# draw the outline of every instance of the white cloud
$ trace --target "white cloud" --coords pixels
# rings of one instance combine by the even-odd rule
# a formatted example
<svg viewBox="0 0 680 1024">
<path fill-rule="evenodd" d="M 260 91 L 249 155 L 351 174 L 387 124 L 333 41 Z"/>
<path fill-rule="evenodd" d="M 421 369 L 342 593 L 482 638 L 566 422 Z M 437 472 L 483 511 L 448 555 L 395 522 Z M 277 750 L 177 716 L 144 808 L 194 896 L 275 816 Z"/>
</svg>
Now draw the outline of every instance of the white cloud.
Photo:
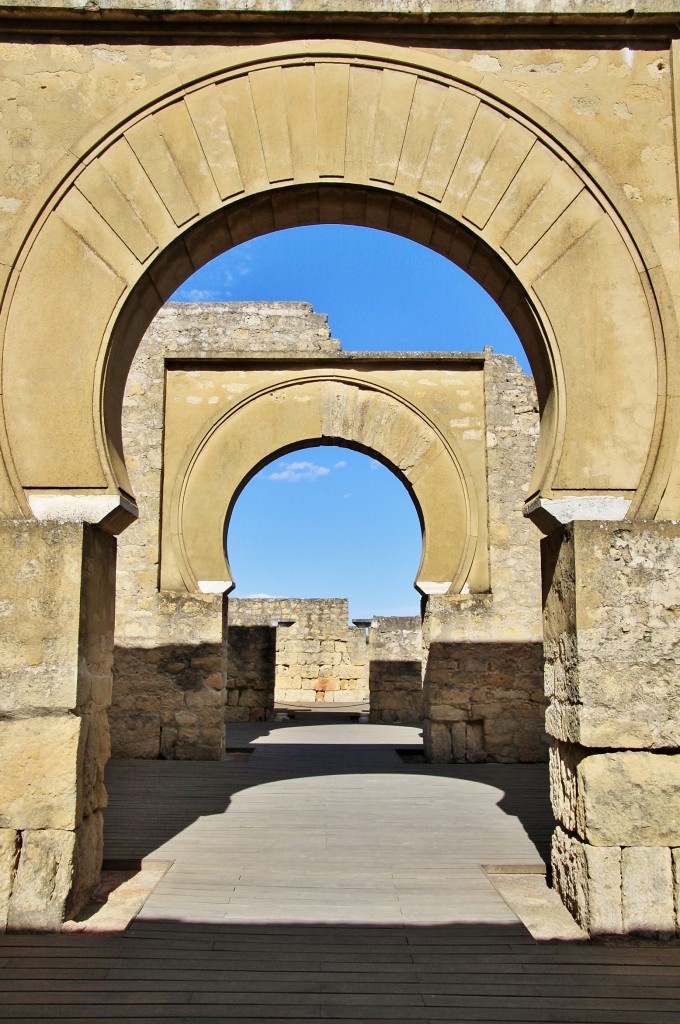
<svg viewBox="0 0 680 1024">
<path fill-rule="evenodd" d="M 283 481 L 296 482 L 304 480 L 312 482 L 319 478 L 330 474 L 330 468 L 306 461 L 283 463 L 280 464 L 283 468 L 268 475 L 268 479 L 275 481 Z"/>
<path fill-rule="evenodd" d="M 336 469 L 341 469 L 346 467 L 347 463 L 344 461 L 339 461 L 334 464 L 333 468 Z"/>
<path fill-rule="evenodd" d="M 181 301 L 196 302 L 205 302 L 217 300 L 220 294 L 217 291 L 208 289 L 190 289 L 188 290 L 180 289 Z"/>
</svg>

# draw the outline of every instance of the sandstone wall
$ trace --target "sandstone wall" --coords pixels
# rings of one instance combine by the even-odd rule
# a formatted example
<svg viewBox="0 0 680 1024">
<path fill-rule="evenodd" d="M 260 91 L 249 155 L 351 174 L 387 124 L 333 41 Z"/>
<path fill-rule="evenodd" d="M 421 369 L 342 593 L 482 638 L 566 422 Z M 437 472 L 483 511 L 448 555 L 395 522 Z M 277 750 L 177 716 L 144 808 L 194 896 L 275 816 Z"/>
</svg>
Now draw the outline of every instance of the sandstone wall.
<svg viewBox="0 0 680 1024">
<path fill-rule="evenodd" d="M 165 355 L 197 356 L 236 351 L 282 351 L 300 349 L 335 352 L 340 346 L 331 339 L 326 316 L 315 314 L 307 303 L 203 303 L 199 304 L 169 304 L 160 311 L 145 334 L 132 365 L 127 384 L 123 414 L 123 435 L 127 462 L 141 517 L 121 537 L 118 565 L 113 700 L 109 715 L 113 756 L 121 757 L 220 758 L 224 746 L 225 686 L 223 598 L 219 596 L 186 596 L 158 592 L 158 564 L 165 372 Z"/>
<path fill-rule="evenodd" d="M 525 376 L 513 358 L 489 353 L 485 365 L 485 402 L 489 532 L 490 593 L 453 596 L 429 596 L 423 624 L 426 661 L 424 670 L 425 742 L 427 755 L 434 761 L 538 761 L 547 759 L 543 673 L 539 532 L 521 513 L 535 461 L 539 427 L 536 396 L 532 378 Z"/>
<path fill-rule="evenodd" d="M 423 659 L 422 626 L 420 617 L 391 617 L 375 616 L 372 621 L 368 633 L 370 722 L 391 724 L 399 722 L 406 724 L 421 724 L 423 717 L 423 696 L 422 663 Z"/>
<path fill-rule="evenodd" d="M 228 676 L 227 720 L 245 720 L 266 715 L 273 705 L 264 699 L 265 686 L 254 686 L 254 665 L 264 666 L 268 641 L 264 634 L 244 631 L 268 627 L 276 632 L 274 677 L 276 702 L 283 705 L 361 704 L 368 699 L 368 652 L 364 631 L 349 625 L 347 599 L 232 599 L 229 604 L 229 650 L 232 645 L 232 631 L 236 629 L 236 669 L 230 658 Z M 254 650 L 246 657 L 243 649 L 249 635 L 254 643 Z M 266 668 L 267 689 L 271 678 L 271 667 Z M 243 672 L 244 659 L 250 667 Z M 239 691 L 238 700 L 233 694 L 234 689 Z M 282 621 L 291 624 L 276 626 Z"/>
</svg>

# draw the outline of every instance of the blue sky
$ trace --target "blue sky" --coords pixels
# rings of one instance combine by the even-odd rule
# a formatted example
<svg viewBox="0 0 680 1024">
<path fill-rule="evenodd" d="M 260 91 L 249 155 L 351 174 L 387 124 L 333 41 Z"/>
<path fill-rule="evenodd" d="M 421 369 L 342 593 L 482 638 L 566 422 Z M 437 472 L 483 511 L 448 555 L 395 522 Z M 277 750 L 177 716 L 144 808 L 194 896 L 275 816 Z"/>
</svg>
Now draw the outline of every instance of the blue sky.
<svg viewBox="0 0 680 1024">
<path fill-rule="evenodd" d="M 470 277 L 446 259 L 416 243 L 385 232 L 342 225 L 322 225 L 275 232 L 243 244 L 205 265 L 176 291 L 171 301 L 307 301 L 320 313 L 328 314 L 331 331 L 346 350 L 403 351 L 477 351 L 490 344 L 496 352 L 514 355 L 528 373 L 528 365 L 517 336 L 495 302 Z M 349 449 L 325 448 L 300 450 L 263 468 L 242 492 L 233 512 L 228 539 L 229 558 L 237 586 L 234 596 L 349 597 L 351 618 L 375 614 L 417 614 L 420 600 L 413 586 L 420 558 L 420 530 L 415 509 L 403 485 L 379 463 Z"/>
</svg>

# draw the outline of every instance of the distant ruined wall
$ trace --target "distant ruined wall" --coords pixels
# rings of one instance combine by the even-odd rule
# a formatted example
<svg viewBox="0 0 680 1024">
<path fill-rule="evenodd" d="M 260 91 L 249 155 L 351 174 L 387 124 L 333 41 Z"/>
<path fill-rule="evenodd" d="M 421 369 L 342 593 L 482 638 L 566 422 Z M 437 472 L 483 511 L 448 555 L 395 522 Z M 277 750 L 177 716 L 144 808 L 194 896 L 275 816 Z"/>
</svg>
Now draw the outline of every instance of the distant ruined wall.
<svg viewBox="0 0 680 1024">
<path fill-rule="evenodd" d="M 308 303 L 203 303 L 199 304 L 169 304 L 161 309 L 145 334 L 132 365 L 127 384 L 123 412 L 123 437 L 127 463 L 140 512 L 139 521 L 129 527 L 119 541 L 118 555 L 113 697 L 109 715 L 113 756 L 126 757 L 201 759 L 220 758 L 224 748 L 225 687 L 223 596 L 165 594 L 158 591 L 158 563 L 164 405 L 165 355 L 207 356 L 242 351 L 282 351 L 304 348 L 311 351 L 336 352 L 340 345 L 331 339 L 326 317 L 315 313 Z"/>
<path fill-rule="evenodd" d="M 232 599 L 229 603 L 228 660 L 226 721 L 239 721 L 267 717 L 273 708 L 273 697 L 280 704 L 296 705 L 337 704 L 362 704 L 368 697 L 368 655 L 364 631 L 348 625 L 348 599 Z M 275 635 L 273 679 L 270 665 L 264 672 L 270 632 Z M 262 669 L 261 682 L 258 687 L 253 669 L 256 664 Z M 243 647 L 249 636 L 254 649 L 246 655 Z M 277 626 L 280 621 L 292 623 Z"/>
<path fill-rule="evenodd" d="M 485 364 L 485 403 L 489 530 L 490 594 L 429 597 L 423 627 L 426 661 L 424 673 L 425 741 L 427 755 L 434 761 L 547 761 L 548 745 L 545 729 L 539 533 L 521 513 L 535 461 L 539 424 L 534 383 L 510 356 L 490 355 Z"/>
</svg>

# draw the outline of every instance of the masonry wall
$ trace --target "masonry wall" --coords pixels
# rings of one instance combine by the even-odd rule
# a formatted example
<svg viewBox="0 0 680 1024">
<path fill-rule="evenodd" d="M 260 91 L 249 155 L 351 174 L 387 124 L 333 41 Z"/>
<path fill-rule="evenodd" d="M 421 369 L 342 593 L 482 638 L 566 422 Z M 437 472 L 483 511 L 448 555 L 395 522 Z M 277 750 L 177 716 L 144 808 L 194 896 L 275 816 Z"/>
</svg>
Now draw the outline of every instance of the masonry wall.
<svg viewBox="0 0 680 1024">
<path fill-rule="evenodd" d="M 227 708 L 225 713 L 227 720 L 246 720 L 266 716 L 274 704 L 264 696 L 268 690 L 281 705 L 360 705 L 368 699 L 368 650 L 364 631 L 349 625 L 347 599 L 231 599 L 229 606 L 228 647 L 236 656 L 229 655 Z M 273 681 L 270 663 L 266 666 L 267 652 L 271 647 L 270 632 L 275 634 Z M 261 681 L 258 686 L 253 667 L 261 668 Z M 249 637 L 254 648 L 246 654 L 244 648 Z"/>
<path fill-rule="evenodd" d="M 423 686 L 422 671 L 423 663 L 422 626 L 420 617 L 389 617 L 375 616 L 372 621 L 368 633 L 370 721 L 377 723 L 421 724 L 423 717 Z"/>
<path fill-rule="evenodd" d="M 491 588 L 489 593 L 429 597 L 423 624 L 424 647 L 426 652 L 424 672 L 425 745 L 428 756 L 435 761 L 547 761 L 548 749 L 545 727 L 539 533 L 532 523 L 522 517 L 522 508 L 535 462 L 539 425 L 535 387 L 513 358 L 489 354 L 485 364 L 485 399 L 487 478 L 489 502 L 489 560 Z"/>
<path fill-rule="evenodd" d="M 128 528 L 119 542 L 113 696 L 109 716 L 113 757 L 219 758 L 223 752 L 226 689 L 225 626 L 222 595 L 191 596 L 158 592 L 158 566 L 165 371 L 165 354 L 196 356 L 238 351 L 284 351 L 303 347 L 310 351 L 335 352 L 340 346 L 331 339 L 326 317 L 315 313 L 307 303 L 168 304 L 157 315 L 142 340 L 128 376 L 123 413 L 123 440 L 132 486 L 140 508 L 139 521 Z"/>
<path fill-rule="evenodd" d="M 273 714 L 272 677 L 279 703 L 294 705 L 357 705 L 370 699 L 373 721 L 424 721 L 426 750 L 433 760 L 543 760 L 547 755 L 544 718 L 539 550 L 537 531 L 522 515 L 522 505 L 535 460 L 538 422 L 535 388 L 513 359 L 487 351 L 484 374 L 491 593 L 429 597 L 421 634 L 419 624 L 376 618 L 368 636 L 348 624 L 347 601 L 232 599 L 229 603 L 229 641 L 226 660 L 223 641 L 227 627 L 220 596 L 184 596 L 158 593 L 158 564 L 165 355 L 196 357 L 248 351 L 290 351 L 337 352 L 341 346 L 331 338 L 326 320 L 304 303 L 169 305 L 156 318 L 143 340 L 128 379 L 123 422 L 127 459 L 141 511 L 140 521 L 125 532 L 120 544 L 113 704 L 110 713 L 113 752 L 115 756 L 219 758 L 224 745 L 224 722 L 265 719 Z M 289 626 L 272 626 L 282 620 L 294 622 Z"/>
</svg>

